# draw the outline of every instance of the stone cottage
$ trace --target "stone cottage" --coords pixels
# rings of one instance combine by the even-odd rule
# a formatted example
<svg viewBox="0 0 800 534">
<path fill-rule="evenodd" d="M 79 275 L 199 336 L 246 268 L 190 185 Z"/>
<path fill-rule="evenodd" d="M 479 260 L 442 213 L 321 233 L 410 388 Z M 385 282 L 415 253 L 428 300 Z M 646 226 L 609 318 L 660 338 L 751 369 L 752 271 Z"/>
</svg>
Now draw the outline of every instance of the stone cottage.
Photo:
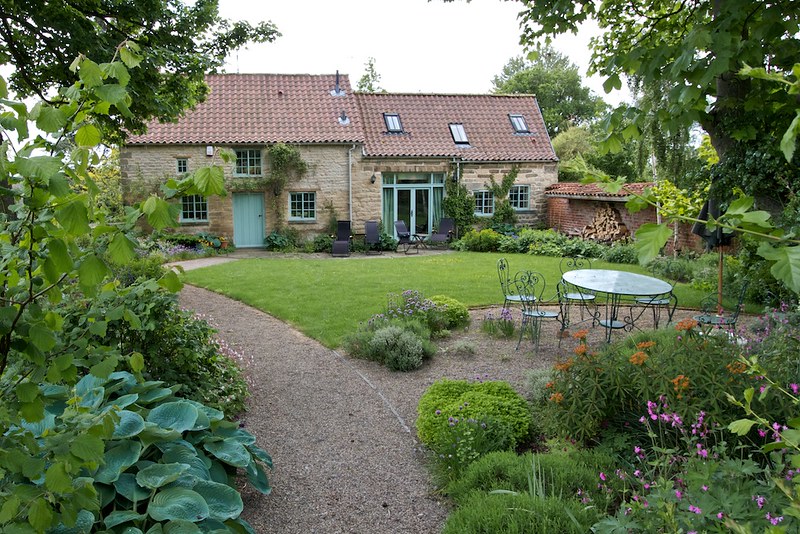
<svg viewBox="0 0 800 534">
<path fill-rule="evenodd" d="M 363 231 L 365 220 L 383 220 L 386 231 L 393 231 L 393 220 L 403 220 L 418 233 L 425 234 L 436 228 L 441 217 L 446 180 L 459 180 L 474 194 L 476 215 L 487 217 L 493 213 L 494 200 L 486 185 L 492 177 L 498 182 L 516 166 L 518 176 L 509 198 L 522 224 L 547 223 L 545 188 L 557 181 L 556 159 L 535 97 L 527 95 L 481 95 L 375 94 L 353 93 L 347 75 L 224 74 L 208 76 L 209 98 L 175 123 L 150 123 L 147 134 L 131 136 L 121 151 L 121 173 L 130 201 L 139 193 L 153 190 L 167 179 L 191 172 L 217 159 L 219 148 L 233 149 L 237 161 L 224 171 L 228 195 L 220 198 L 182 197 L 179 223 L 186 232 L 206 231 L 231 238 L 237 247 L 262 247 L 266 235 L 277 227 L 288 226 L 309 237 L 328 231 L 330 220 L 349 219 L 356 234 Z M 308 169 L 277 195 L 266 187 L 263 179 L 270 173 L 268 150 L 279 142 L 296 148 Z"/>
</svg>

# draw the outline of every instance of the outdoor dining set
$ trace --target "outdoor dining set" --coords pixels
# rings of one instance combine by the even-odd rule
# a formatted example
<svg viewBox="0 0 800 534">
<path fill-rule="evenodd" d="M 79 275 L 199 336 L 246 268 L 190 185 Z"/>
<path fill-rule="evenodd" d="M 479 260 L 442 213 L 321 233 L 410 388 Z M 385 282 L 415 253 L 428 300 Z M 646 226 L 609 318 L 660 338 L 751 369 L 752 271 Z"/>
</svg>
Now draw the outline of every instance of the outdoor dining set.
<svg viewBox="0 0 800 534">
<path fill-rule="evenodd" d="M 561 277 L 554 291 L 547 293 L 547 284 L 543 275 L 534 271 L 522 270 L 512 276 L 507 259 L 501 258 L 497 263 L 497 270 L 504 299 L 503 307 L 517 306 L 521 308 L 522 318 L 517 350 L 525 333 L 529 332 L 534 341 L 537 353 L 543 320 L 552 320 L 559 324 L 561 335 L 568 327 L 583 324 L 605 328 L 605 340 L 610 343 L 613 330 L 629 331 L 640 327 L 639 323 L 647 312 L 651 312 L 654 327 L 658 328 L 664 312 L 667 317 L 667 323 L 671 321 L 677 305 L 677 297 L 673 294 L 673 284 L 654 277 L 625 271 L 606 269 L 593 269 L 588 258 L 563 258 L 560 263 Z"/>
</svg>

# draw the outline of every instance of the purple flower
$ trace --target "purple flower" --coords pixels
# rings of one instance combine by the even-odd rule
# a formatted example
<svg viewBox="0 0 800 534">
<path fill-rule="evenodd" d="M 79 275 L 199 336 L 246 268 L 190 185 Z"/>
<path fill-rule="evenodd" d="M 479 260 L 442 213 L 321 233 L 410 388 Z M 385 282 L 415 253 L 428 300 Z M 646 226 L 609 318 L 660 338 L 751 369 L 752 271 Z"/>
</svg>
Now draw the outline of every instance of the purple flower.
<svg viewBox="0 0 800 534">
<path fill-rule="evenodd" d="M 689 506 L 689 511 L 694 513 L 697 514 L 702 514 L 702 510 L 699 507 L 692 505 Z"/>
<path fill-rule="evenodd" d="M 604 472 L 600 472 L 599 474 L 599 478 L 603 481 L 606 481 L 607 478 Z"/>
<path fill-rule="evenodd" d="M 759 509 L 762 509 L 766 501 L 765 497 L 764 497 L 760 495 L 754 495 L 751 500 L 755 501 Z"/>
<path fill-rule="evenodd" d="M 681 500 L 682 498 L 682 491 L 678 490 L 675 490 L 675 495 L 678 500 Z"/>
<path fill-rule="evenodd" d="M 778 523 L 782 522 L 784 518 L 782 517 L 784 516 L 773 516 L 768 512 L 765 517 L 773 525 L 778 525 Z"/>
<path fill-rule="evenodd" d="M 793 383 L 789 384 L 789 386 L 794 394 L 798 394 L 799 389 L 800 391 L 800 386 L 797 385 L 799 384 Z"/>
</svg>

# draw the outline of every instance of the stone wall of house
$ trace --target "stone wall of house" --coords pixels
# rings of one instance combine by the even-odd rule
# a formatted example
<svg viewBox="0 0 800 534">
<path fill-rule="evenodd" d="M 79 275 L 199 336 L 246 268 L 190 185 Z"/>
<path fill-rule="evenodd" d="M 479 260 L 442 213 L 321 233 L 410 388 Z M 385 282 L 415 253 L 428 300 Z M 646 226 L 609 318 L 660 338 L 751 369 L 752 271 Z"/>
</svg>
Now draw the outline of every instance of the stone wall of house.
<svg viewBox="0 0 800 534">
<path fill-rule="evenodd" d="M 547 223 L 547 201 L 544 194 L 545 188 L 557 182 L 557 166 L 553 163 L 524 163 L 518 165 L 517 185 L 530 185 L 530 210 L 516 212 L 519 225 L 528 226 L 537 226 Z M 461 168 L 461 181 L 471 191 L 486 190 L 492 176 L 498 184 L 504 176 L 510 172 L 512 165 L 508 163 L 462 163 Z"/>
<path fill-rule="evenodd" d="M 558 197 L 547 197 L 548 226 L 568 235 L 579 235 L 584 227 L 591 225 L 597 211 L 608 206 L 612 207 L 620 214 L 620 218 L 632 236 L 642 224 L 657 222 L 655 208 L 651 207 L 646 208 L 636 213 L 631 213 L 626 209 L 622 200 L 618 202 Z M 667 251 L 680 250 L 690 250 L 699 252 L 703 250 L 703 242 L 699 237 L 691 233 L 691 225 L 678 223 L 677 228 L 673 226 L 673 237 L 667 245 Z"/>
</svg>

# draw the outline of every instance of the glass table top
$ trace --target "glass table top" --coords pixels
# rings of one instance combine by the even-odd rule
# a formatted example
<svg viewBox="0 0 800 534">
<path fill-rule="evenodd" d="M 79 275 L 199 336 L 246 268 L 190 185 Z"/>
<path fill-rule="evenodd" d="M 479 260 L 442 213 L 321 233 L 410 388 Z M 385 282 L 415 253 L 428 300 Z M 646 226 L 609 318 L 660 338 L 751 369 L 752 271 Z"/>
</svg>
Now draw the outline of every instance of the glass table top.
<svg viewBox="0 0 800 534">
<path fill-rule="evenodd" d="M 602 269 L 579 269 L 563 273 L 563 280 L 577 287 L 591 291 L 620 295 L 643 296 L 653 296 L 668 293 L 673 289 L 672 285 L 662 280 L 648 276 L 630 272 Z"/>
</svg>

